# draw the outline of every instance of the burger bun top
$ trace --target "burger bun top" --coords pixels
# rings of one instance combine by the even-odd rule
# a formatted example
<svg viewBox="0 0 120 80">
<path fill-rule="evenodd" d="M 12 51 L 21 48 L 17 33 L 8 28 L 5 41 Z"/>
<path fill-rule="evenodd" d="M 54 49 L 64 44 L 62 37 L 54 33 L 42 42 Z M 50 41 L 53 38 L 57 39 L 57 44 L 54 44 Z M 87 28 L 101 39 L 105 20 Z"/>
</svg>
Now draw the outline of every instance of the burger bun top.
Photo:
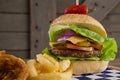
<svg viewBox="0 0 120 80">
<path fill-rule="evenodd" d="M 97 33 L 105 38 L 107 37 L 107 35 L 106 31 L 100 22 L 95 19 L 92 17 L 87 15 L 81 14 L 65 14 L 55 19 L 50 26 L 50 27 L 54 27 L 54 25 L 60 24 L 64 25 L 73 24 L 80 26 L 78 27 L 83 27 L 93 31 Z"/>
</svg>

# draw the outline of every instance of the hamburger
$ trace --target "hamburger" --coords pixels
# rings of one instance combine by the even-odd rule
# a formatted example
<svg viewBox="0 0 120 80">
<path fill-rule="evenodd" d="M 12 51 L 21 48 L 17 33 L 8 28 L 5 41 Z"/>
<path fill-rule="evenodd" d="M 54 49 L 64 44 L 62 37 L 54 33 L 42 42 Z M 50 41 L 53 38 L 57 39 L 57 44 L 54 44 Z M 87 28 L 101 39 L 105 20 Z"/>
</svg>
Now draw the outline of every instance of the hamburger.
<svg viewBox="0 0 120 80">
<path fill-rule="evenodd" d="M 116 42 L 114 38 L 108 38 L 107 35 L 106 31 L 101 23 L 92 17 L 84 14 L 65 14 L 57 18 L 51 23 L 50 28 L 48 32 L 50 41 L 49 43 L 50 45 L 50 49 L 46 48 L 47 49 L 43 50 L 43 53 L 46 53 L 50 55 L 59 61 L 59 60 L 63 60 L 68 59 L 72 62 L 73 70 L 73 74 L 80 74 L 95 73 L 104 71 L 107 68 L 109 61 L 114 60 L 116 55 L 115 53 L 117 52 L 117 47 Z"/>
</svg>

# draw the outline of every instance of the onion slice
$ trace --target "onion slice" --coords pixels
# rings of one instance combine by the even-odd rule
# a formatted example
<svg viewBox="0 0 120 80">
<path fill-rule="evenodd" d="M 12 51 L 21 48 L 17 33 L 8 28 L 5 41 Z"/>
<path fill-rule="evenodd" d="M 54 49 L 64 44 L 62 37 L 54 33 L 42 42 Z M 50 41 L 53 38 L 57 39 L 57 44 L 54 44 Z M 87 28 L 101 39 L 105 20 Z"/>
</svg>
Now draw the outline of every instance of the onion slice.
<svg viewBox="0 0 120 80">
<path fill-rule="evenodd" d="M 63 32 L 57 39 L 57 41 L 62 41 L 67 39 L 73 36 L 77 35 L 74 31 L 70 30 L 67 30 L 63 31 Z"/>
</svg>

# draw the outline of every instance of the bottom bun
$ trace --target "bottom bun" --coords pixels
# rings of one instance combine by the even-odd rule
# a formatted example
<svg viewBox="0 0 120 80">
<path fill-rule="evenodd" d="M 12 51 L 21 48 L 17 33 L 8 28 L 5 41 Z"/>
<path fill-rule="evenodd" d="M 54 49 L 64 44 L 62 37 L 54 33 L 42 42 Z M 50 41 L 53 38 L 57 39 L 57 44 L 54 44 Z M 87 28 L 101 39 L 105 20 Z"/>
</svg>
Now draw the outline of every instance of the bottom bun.
<svg viewBox="0 0 120 80">
<path fill-rule="evenodd" d="M 72 61 L 73 73 L 73 74 L 77 75 L 82 74 L 95 73 L 101 72 L 105 70 L 107 68 L 109 61 L 74 61 L 73 63 Z"/>
<path fill-rule="evenodd" d="M 71 80 L 72 74 L 72 67 L 71 67 L 64 72 L 56 72 L 44 73 L 40 73 L 38 76 L 30 78 L 29 80 Z"/>
</svg>

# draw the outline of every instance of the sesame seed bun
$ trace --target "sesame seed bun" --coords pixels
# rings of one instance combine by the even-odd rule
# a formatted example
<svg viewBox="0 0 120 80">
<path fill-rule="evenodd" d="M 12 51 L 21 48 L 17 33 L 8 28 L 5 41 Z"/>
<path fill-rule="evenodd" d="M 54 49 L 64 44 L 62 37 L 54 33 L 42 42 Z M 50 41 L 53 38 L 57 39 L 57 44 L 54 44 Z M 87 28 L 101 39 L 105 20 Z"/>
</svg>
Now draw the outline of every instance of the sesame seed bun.
<svg viewBox="0 0 120 80">
<path fill-rule="evenodd" d="M 83 27 L 98 33 L 99 34 L 105 38 L 107 37 L 106 31 L 105 30 L 101 23 L 95 19 L 87 15 L 79 14 L 67 14 L 63 15 L 55 19 L 52 23 L 50 27 L 54 27 L 54 25 L 61 24 L 65 25 L 70 24 L 75 24 L 81 26 L 79 27 Z"/>
</svg>

